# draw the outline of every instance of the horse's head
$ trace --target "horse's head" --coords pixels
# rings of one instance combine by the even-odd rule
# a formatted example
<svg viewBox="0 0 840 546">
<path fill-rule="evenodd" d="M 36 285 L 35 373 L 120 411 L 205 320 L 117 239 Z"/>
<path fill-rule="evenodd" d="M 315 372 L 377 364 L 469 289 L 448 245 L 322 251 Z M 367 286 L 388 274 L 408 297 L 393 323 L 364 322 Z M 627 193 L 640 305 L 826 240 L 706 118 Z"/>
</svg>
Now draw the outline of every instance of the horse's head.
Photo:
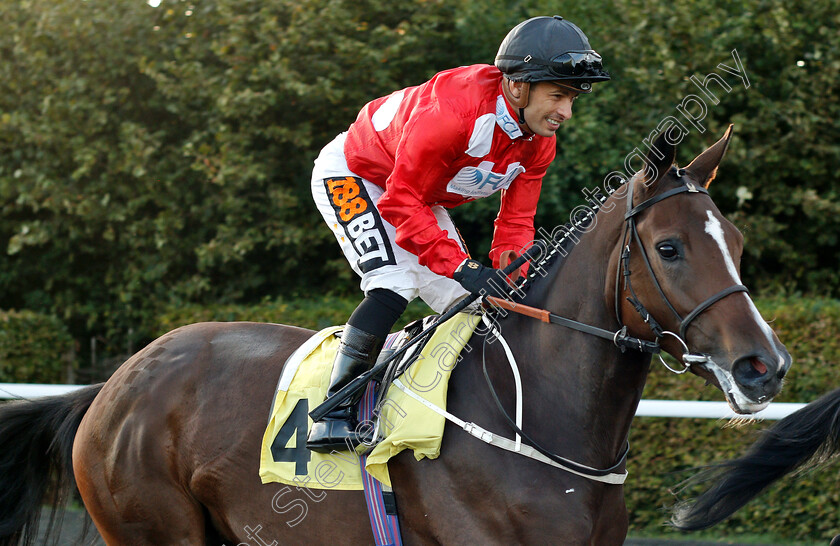
<svg viewBox="0 0 840 546">
<path fill-rule="evenodd" d="M 673 167 L 676 151 L 666 132 L 658 138 L 650 152 L 646 169 L 634 176 L 624 191 L 626 206 L 624 237 L 612 260 L 616 268 L 616 311 L 631 335 L 651 339 L 653 330 L 659 337 L 663 348 L 695 373 L 721 388 L 733 410 L 739 413 L 753 413 L 764 408 L 781 389 L 783 379 L 791 364 L 791 356 L 760 314 L 740 280 L 740 261 L 744 239 L 736 227 L 723 216 L 706 191 L 714 178 L 731 136 L 731 126 L 719 141 L 698 156 L 684 170 Z M 653 320 L 649 325 L 643 320 L 647 312 Z"/>
</svg>

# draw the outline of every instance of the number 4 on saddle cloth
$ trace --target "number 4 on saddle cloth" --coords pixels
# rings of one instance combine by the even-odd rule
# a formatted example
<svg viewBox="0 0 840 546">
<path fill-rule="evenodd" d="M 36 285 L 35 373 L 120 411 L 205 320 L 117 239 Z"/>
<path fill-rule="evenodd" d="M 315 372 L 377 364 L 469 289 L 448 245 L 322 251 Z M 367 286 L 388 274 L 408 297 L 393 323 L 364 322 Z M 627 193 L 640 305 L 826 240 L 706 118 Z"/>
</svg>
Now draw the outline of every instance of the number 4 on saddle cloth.
<svg viewBox="0 0 840 546">
<path fill-rule="evenodd" d="M 260 476 L 263 483 L 277 482 L 314 489 L 360 490 L 364 488 L 363 466 L 370 476 L 390 487 L 391 483 L 387 467 L 388 460 L 405 449 L 412 449 L 417 460 L 427 457 L 434 460 L 439 454 L 445 419 L 400 389 L 407 389 L 441 408 L 445 408 L 449 376 L 480 319 L 479 316 L 462 313 L 439 326 L 425 345 L 408 350 L 399 364 L 406 370 L 387 388 L 385 398 L 378 401 L 374 421 L 364 420 L 365 414 L 361 413 L 359 430 L 366 426 L 368 432 L 376 430 L 378 441 L 373 445 L 360 445 L 356 452 L 347 451 L 325 454 L 309 451 L 305 444 L 311 421 L 307 413 L 325 400 L 335 353 L 338 347 L 341 327 L 331 327 L 317 333 L 305 343 L 288 359 L 281 374 L 261 448 Z M 379 359 L 384 359 L 434 318 L 428 317 L 423 324 L 416 323 L 399 332 L 389 335 Z M 358 453 L 367 453 L 362 466 Z M 370 392 L 362 400 L 361 405 L 371 399 Z M 385 377 L 393 373 L 390 368 Z"/>
</svg>

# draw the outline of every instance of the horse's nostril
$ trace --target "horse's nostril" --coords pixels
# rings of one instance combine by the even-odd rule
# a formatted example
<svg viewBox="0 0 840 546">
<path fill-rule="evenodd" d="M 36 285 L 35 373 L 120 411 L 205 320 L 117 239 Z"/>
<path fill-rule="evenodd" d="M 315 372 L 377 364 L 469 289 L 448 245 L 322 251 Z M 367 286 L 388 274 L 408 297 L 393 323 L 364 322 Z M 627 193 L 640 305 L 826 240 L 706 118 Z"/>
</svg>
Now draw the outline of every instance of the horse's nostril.
<svg viewBox="0 0 840 546">
<path fill-rule="evenodd" d="M 738 383 L 744 386 L 758 387 L 759 385 L 763 384 L 769 379 L 768 372 L 768 367 L 763 360 L 757 356 L 739 358 L 733 365 L 732 370 L 733 375 Z"/>
<path fill-rule="evenodd" d="M 767 372 L 767 367 L 761 360 L 756 357 L 750 358 L 750 363 L 755 371 L 762 375 Z"/>
</svg>

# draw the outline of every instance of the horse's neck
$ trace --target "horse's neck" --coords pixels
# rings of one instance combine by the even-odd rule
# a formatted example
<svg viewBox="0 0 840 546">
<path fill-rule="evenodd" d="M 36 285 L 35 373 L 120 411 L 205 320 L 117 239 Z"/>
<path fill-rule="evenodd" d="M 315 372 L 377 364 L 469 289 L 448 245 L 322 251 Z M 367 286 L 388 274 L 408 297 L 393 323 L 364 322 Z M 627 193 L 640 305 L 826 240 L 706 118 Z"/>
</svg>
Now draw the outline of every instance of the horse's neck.
<svg viewBox="0 0 840 546">
<path fill-rule="evenodd" d="M 570 438 L 579 440 L 577 456 L 594 464 L 609 464 L 623 446 L 644 385 L 649 367 L 649 358 L 637 352 L 621 353 L 613 344 L 591 335 L 582 333 L 557 325 L 548 326 L 532 319 L 517 319 L 524 335 L 520 336 L 520 345 L 528 345 L 529 360 L 522 363 L 523 388 L 530 418 L 560 429 L 545 433 L 543 437 L 556 443 L 558 451 L 568 453 L 571 447 Z M 606 260 L 619 243 L 620 227 L 605 222 L 593 232 L 583 235 L 559 268 L 546 280 L 551 286 L 542 292 L 545 302 L 542 306 L 555 314 L 604 329 L 615 330 L 618 326 L 607 292 L 616 275 Z M 599 462 L 591 460 L 594 449 L 596 457 L 605 459 Z"/>
</svg>

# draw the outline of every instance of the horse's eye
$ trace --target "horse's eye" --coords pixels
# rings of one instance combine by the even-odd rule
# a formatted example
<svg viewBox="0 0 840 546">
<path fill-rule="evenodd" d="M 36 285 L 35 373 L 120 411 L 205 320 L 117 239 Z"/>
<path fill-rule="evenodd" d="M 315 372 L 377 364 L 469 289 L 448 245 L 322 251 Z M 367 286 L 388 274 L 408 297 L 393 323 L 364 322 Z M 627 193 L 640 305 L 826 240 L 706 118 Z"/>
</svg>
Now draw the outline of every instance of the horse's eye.
<svg viewBox="0 0 840 546">
<path fill-rule="evenodd" d="M 657 246 L 657 250 L 661 257 L 666 260 L 673 260 L 678 257 L 678 252 L 675 246 L 671 244 L 663 243 Z"/>
</svg>

